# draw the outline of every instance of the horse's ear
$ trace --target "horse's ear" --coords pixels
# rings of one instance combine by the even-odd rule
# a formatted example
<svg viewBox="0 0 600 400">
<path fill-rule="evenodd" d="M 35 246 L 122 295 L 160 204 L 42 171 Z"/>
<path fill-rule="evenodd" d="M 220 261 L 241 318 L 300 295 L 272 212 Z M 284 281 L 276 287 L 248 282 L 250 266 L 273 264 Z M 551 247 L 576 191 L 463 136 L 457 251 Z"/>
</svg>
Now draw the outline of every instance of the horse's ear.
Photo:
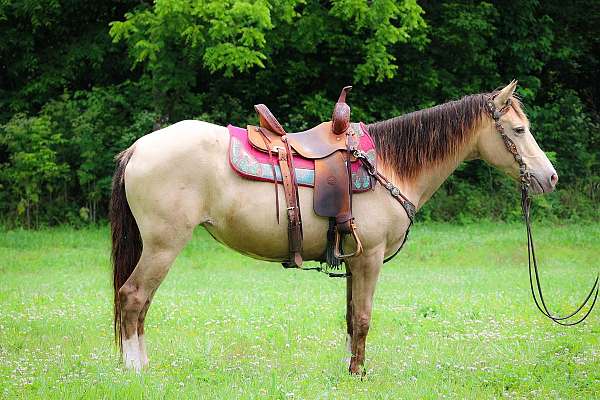
<svg viewBox="0 0 600 400">
<path fill-rule="evenodd" d="M 501 108 L 504 107 L 513 94 L 517 86 L 517 80 L 512 80 L 507 86 L 502 89 L 494 99 L 494 102 L 497 108 Z"/>
</svg>

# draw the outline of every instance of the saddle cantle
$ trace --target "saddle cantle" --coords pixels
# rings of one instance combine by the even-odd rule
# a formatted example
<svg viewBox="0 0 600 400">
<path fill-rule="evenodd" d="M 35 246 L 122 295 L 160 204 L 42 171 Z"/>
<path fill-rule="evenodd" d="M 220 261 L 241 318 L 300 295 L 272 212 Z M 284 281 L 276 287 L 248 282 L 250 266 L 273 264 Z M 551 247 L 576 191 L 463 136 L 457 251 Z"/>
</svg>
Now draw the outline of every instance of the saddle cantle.
<svg viewBox="0 0 600 400">
<path fill-rule="evenodd" d="M 358 255 L 363 251 L 352 214 L 352 192 L 368 190 L 374 183 L 371 177 L 360 163 L 352 156 L 352 152 L 361 149 L 374 164 L 376 157 L 373 143 L 362 125 L 350 123 L 350 108 L 345 101 L 346 95 L 351 87 L 344 87 L 334 108 L 331 121 L 324 122 L 305 132 L 287 133 L 267 107 L 263 104 L 256 105 L 255 109 L 259 115 L 260 127 L 248 126 L 246 141 L 248 147 L 244 148 L 244 141 L 239 132 L 239 128 L 230 127 L 231 137 L 230 161 L 233 168 L 240 174 L 253 179 L 274 181 L 276 190 L 276 214 L 279 219 L 277 183 L 283 182 L 288 218 L 288 235 L 290 258 L 283 266 L 290 267 L 299 267 L 303 264 L 301 254 L 303 237 L 297 185 L 314 186 L 314 210 L 316 214 L 330 219 L 330 229 L 328 233 L 328 246 L 324 260 L 331 266 L 338 266 L 346 258 Z M 343 254 L 341 243 L 345 235 L 352 235 L 356 244 L 356 250 L 348 254 Z M 246 168 L 251 164 L 254 168 Z M 247 173 L 251 169 L 255 173 Z"/>
</svg>

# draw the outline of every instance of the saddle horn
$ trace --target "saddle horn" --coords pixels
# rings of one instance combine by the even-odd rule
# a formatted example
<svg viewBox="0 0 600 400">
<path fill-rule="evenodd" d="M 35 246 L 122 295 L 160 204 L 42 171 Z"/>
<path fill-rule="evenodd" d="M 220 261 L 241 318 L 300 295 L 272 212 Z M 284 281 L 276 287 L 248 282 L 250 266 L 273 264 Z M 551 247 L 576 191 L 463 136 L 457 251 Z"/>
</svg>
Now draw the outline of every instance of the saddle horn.
<svg viewBox="0 0 600 400">
<path fill-rule="evenodd" d="M 332 116 L 332 132 L 336 135 L 340 135 L 345 134 L 350 126 L 350 115 L 351 111 L 350 108 L 346 102 L 346 96 L 348 92 L 352 89 L 352 86 L 347 86 L 342 89 L 339 97 L 334 109 Z"/>
</svg>

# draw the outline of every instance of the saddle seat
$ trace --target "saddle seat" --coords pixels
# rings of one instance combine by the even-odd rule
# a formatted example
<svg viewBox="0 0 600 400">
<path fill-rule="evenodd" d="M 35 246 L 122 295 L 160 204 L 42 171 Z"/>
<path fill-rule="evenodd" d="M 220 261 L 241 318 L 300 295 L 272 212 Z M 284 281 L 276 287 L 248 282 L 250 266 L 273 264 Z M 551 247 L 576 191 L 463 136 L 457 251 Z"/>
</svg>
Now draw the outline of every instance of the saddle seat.
<svg viewBox="0 0 600 400">
<path fill-rule="evenodd" d="M 345 138 L 341 135 L 334 135 L 331 133 L 332 129 L 332 121 L 324 122 L 308 130 L 295 133 L 289 133 L 285 135 L 294 155 L 295 153 L 307 159 L 317 159 L 324 158 L 332 154 L 336 151 L 343 151 L 347 150 L 347 144 Z M 261 128 L 254 126 L 248 126 L 248 138 L 251 144 L 256 148 L 265 152 L 269 151 L 268 147 L 272 149 L 284 147 L 282 136 L 266 128 Z M 267 140 L 263 140 L 265 136 Z M 262 134 L 259 130 L 262 130 Z"/>
</svg>

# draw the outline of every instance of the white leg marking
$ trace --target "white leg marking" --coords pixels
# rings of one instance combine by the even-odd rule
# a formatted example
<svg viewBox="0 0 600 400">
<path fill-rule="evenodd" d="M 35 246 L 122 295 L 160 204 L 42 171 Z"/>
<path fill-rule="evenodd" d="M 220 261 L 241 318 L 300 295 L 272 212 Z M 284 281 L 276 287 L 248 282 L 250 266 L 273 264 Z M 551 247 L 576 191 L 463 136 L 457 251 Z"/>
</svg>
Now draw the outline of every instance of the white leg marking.
<svg viewBox="0 0 600 400">
<path fill-rule="evenodd" d="M 133 334 L 129 339 L 123 339 L 123 358 L 126 368 L 135 370 L 136 372 L 140 372 L 141 368 L 140 352 L 137 334 Z"/>
<path fill-rule="evenodd" d="M 138 337 L 139 345 L 140 360 L 142 368 L 148 365 L 149 361 L 147 354 L 146 346 L 145 341 L 144 335 L 141 335 Z"/>
<path fill-rule="evenodd" d="M 347 335 L 346 338 L 346 346 L 347 356 L 343 358 L 344 364 L 345 362 L 348 367 L 350 365 L 352 353 L 351 346 L 351 337 L 348 333 Z"/>
<path fill-rule="evenodd" d="M 351 342 L 351 336 L 348 334 L 347 333 L 346 340 L 346 348 L 349 355 L 353 354 L 352 353 Z"/>
</svg>

